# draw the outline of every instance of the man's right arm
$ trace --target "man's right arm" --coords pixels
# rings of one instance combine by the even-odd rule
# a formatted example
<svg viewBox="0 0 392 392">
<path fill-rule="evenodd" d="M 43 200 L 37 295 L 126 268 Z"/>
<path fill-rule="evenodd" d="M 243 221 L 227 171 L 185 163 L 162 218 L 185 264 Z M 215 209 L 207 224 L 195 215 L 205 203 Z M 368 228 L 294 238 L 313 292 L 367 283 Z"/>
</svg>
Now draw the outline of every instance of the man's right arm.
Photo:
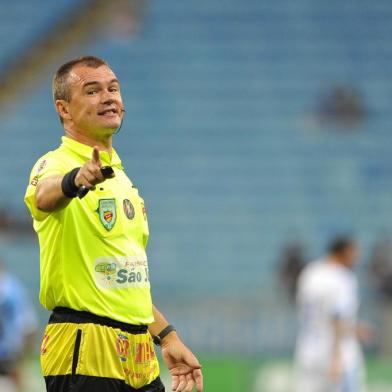
<svg viewBox="0 0 392 392">
<path fill-rule="evenodd" d="M 341 347 L 342 341 L 344 334 L 347 329 L 346 324 L 343 320 L 338 318 L 334 318 L 331 322 L 332 330 L 332 342 L 331 359 L 328 373 L 330 378 L 332 382 L 338 382 L 342 376 L 343 370 L 342 356 Z"/>
<path fill-rule="evenodd" d="M 35 197 L 36 207 L 40 210 L 46 212 L 50 212 L 61 209 L 66 207 L 72 199 L 65 196 L 62 190 L 61 184 L 64 176 L 54 176 L 52 177 L 44 178 L 38 182 Z"/>
<path fill-rule="evenodd" d="M 35 195 L 35 201 L 37 209 L 44 212 L 51 212 L 63 209 L 69 204 L 72 199 L 64 194 L 62 184 L 65 176 L 59 175 L 43 178 L 38 182 Z M 74 180 L 74 185 L 77 187 L 84 186 L 88 189 L 94 189 L 95 185 L 104 181 L 105 179 L 101 172 L 102 165 L 100 160 L 98 147 L 94 147 L 92 157 L 92 159 L 84 164 L 79 170 Z"/>
</svg>

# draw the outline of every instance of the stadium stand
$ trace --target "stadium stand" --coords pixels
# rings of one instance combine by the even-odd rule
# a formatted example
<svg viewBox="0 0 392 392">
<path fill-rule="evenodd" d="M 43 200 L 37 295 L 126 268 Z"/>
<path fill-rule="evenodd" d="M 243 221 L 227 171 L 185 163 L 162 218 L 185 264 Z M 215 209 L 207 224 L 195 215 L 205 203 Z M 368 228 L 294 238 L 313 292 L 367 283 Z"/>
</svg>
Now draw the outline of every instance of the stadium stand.
<svg viewBox="0 0 392 392">
<path fill-rule="evenodd" d="M 46 31 L 46 27 L 54 24 L 60 19 L 63 12 L 67 9 L 76 5 L 78 0 L 59 0 L 55 2 L 47 2 L 40 0 L 33 0 L 31 1 L 20 1 L 5 5 L 2 5 L 2 10 L 0 13 L 0 21 L 2 38 L 0 42 L 0 69 L 14 56 L 30 45 L 33 39 Z"/>
<path fill-rule="evenodd" d="M 130 40 L 116 36 L 101 37 L 87 47 L 75 48 L 69 56 L 90 53 L 106 58 L 119 75 L 127 110 L 126 120 L 116 142 L 128 173 L 142 191 L 148 207 L 151 230 L 150 255 L 155 294 L 167 299 L 172 295 L 196 298 L 270 298 L 274 289 L 273 278 L 280 247 L 290 237 L 306 241 L 312 255 L 320 254 L 327 238 L 337 232 L 353 231 L 363 245 L 365 254 L 380 233 L 392 234 L 392 165 L 389 139 L 392 66 L 391 22 L 392 9 L 388 0 L 369 2 L 362 0 L 315 2 L 308 0 L 271 2 L 223 0 L 191 1 L 152 2 L 142 31 Z M 0 147 L 0 204 L 15 215 L 28 217 L 22 201 L 30 166 L 43 152 L 57 145 L 62 130 L 51 104 L 49 76 L 54 67 L 43 71 L 42 80 L 33 93 L 25 96 L 0 121 L 1 142 Z M 29 42 L 28 36 L 40 33 L 40 26 L 51 22 L 54 10 L 76 3 L 64 0 L 50 3 L 39 0 L 12 2 L 8 6 L 11 17 L 1 13 L 0 29 L 1 62 Z M 351 84 L 361 91 L 368 115 L 355 130 L 348 132 L 340 126 L 320 126 L 314 123 L 314 109 L 321 93 L 336 83 Z M 35 249 L 27 239 L 26 254 L 20 255 L 19 242 L 7 243 L 11 257 L 30 269 L 32 261 L 38 263 Z M 266 336 L 259 336 L 259 345 L 248 346 L 247 350 L 280 349 L 291 340 L 291 330 L 280 333 L 285 339 L 271 343 Z M 257 310 L 260 316 L 251 318 L 257 304 L 249 302 L 246 312 L 249 332 L 261 320 L 266 308 Z M 205 343 L 201 336 L 218 321 L 211 320 L 195 341 L 214 349 L 225 339 Z M 173 305 L 172 314 L 187 328 L 183 307 Z M 274 322 L 283 330 L 289 316 L 281 315 Z M 25 24 L 10 22 L 21 17 L 21 9 L 30 16 Z M 212 311 L 214 305 L 198 309 L 201 315 Z M 245 314 L 236 309 L 239 321 Z M 197 333 L 190 326 L 187 334 Z"/>
</svg>

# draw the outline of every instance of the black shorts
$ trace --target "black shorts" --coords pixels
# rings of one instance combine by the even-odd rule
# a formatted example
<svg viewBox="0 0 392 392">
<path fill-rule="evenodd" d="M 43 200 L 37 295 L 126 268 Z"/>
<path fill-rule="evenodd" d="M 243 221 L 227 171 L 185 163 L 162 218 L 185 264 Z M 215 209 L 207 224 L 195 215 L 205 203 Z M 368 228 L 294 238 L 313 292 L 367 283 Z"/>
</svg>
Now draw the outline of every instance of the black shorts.
<svg viewBox="0 0 392 392">
<path fill-rule="evenodd" d="M 123 381 L 109 378 L 77 375 L 66 375 L 64 376 L 49 376 L 45 377 L 46 388 L 47 392 L 165 392 L 165 388 L 159 377 L 151 383 L 139 389 L 135 389 L 128 385 Z"/>
</svg>

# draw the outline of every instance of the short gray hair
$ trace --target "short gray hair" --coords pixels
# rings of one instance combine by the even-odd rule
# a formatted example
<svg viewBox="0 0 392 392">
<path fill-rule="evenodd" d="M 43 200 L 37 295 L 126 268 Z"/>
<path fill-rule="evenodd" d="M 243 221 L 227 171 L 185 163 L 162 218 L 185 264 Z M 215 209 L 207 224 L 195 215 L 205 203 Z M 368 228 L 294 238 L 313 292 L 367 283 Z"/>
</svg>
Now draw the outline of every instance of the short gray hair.
<svg viewBox="0 0 392 392">
<path fill-rule="evenodd" d="M 71 97 L 71 90 L 68 81 L 69 74 L 76 65 L 84 65 L 93 68 L 97 68 L 103 65 L 109 66 L 105 60 L 94 56 L 84 56 L 69 61 L 60 66 L 60 67 L 55 74 L 52 81 L 52 92 L 54 103 L 57 100 L 64 100 L 69 102 Z M 63 119 L 59 115 L 61 123 L 63 123 Z"/>
<path fill-rule="evenodd" d="M 72 60 L 67 62 L 60 66 L 60 67 L 55 74 L 52 83 L 52 90 L 54 102 L 58 99 L 68 101 L 70 100 L 70 90 L 68 82 L 68 77 L 73 68 L 77 65 L 84 65 L 93 68 L 97 68 L 103 65 L 108 66 L 108 63 L 104 60 L 94 56 L 84 56 Z"/>
</svg>

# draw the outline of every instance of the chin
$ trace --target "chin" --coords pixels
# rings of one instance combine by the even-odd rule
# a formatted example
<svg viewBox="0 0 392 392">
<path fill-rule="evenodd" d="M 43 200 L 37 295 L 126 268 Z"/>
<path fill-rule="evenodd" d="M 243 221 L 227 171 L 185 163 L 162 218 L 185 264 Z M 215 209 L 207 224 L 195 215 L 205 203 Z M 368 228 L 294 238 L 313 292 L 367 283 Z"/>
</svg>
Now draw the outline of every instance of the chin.
<svg viewBox="0 0 392 392">
<path fill-rule="evenodd" d="M 121 122 L 117 122 L 118 121 L 114 122 L 108 123 L 102 125 L 102 128 L 106 130 L 114 130 L 118 129 L 121 125 Z"/>
</svg>

